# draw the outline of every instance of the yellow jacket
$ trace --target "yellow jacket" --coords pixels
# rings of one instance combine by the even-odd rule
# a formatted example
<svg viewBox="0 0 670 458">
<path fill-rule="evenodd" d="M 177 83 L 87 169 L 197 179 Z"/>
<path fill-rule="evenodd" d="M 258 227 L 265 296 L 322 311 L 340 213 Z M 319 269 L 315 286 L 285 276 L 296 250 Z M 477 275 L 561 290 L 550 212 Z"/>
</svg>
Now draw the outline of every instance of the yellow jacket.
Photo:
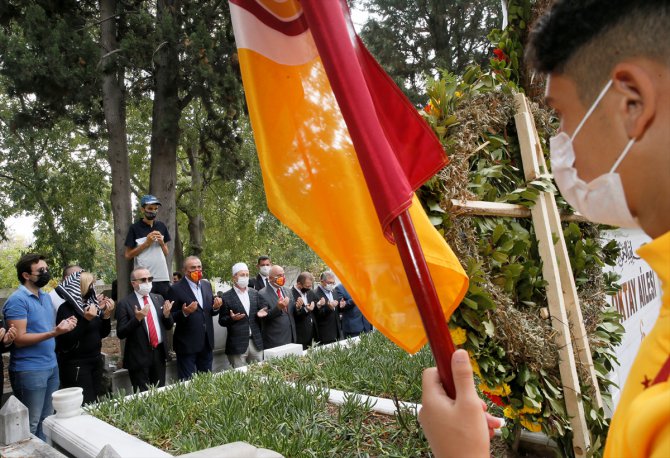
<svg viewBox="0 0 670 458">
<path fill-rule="evenodd" d="M 670 458 L 670 292 L 670 231 L 638 250 L 638 254 L 647 262 L 658 275 L 662 283 L 662 306 L 658 319 L 651 332 L 643 339 L 637 356 L 629 374 L 610 427 L 605 449 L 604 458 L 634 458 L 641 457 Z"/>
</svg>

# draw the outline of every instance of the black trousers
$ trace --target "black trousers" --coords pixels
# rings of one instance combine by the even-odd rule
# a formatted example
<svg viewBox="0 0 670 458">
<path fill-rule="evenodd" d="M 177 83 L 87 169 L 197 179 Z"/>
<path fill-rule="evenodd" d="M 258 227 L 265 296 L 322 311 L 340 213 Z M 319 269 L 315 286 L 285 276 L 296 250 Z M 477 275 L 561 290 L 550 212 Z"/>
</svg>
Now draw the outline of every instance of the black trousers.
<svg viewBox="0 0 670 458">
<path fill-rule="evenodd" d="M 165 358 L 165 352 L 162 345 L 159 345 L 156 349 L 152 350 L 152 361 L 149 366 L 132 369 L 128 369 L 129 377 L 134 391 L 147 391 L 150 385 L 154 385 L 160 387 L 165 386 L 166 377 Z"/>
<path fill-rule="evenodd" d="M 58 359 L 60 383 L 61 388 L 76 387 L 83 387 L 84 404 L 95 402 L 99 396 L 103 396 L 102 382 L 104 359 L 102 355 L 83 359 L 71 359 L 60 356 Z"/>
</svg>

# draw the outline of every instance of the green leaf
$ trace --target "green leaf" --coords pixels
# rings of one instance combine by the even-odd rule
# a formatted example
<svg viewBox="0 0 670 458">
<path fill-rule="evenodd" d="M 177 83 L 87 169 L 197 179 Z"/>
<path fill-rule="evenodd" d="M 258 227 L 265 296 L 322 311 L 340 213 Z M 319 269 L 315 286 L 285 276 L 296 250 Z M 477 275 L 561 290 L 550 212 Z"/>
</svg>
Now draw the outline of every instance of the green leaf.
<svg viewBox="0 0 670 458">
<path fill-rule="evenodd" d="M 445 210 L 440 207 L 439 202 L 433 201 L 429 201 L 428 203 L 428 207 L 431 211 L 439 213 L 445 213 Z"/>
<path fill-rule="evenodd" d="M 492 258 L 496 261 L 502 263 L 507 262 L 508 258 L 508 255 L 504 253 L 499 251 L 495 251 L 492 255 Z"/>
<path fill-rule="evenodd" d="M 429 215 L 429 220 L 433 226 L 439 226 L 443 224 L 443 217 L 434 215 Z"/>
<path fill-rule="evenodd" d="M 485 330 L 486 334 L 492 339 L 495 335 L 495 328 L 492 322 L 488 321 L 483 321 L 483 323 Z"/>
<path fill-rule="evenodd" d="M 465 297 L 464 297 L 462 301 L 462 303 L 466 305 L 470 308 L 474 310 L 477 310 L 478 308 L 478 303 L 473 300 L 469 298 Z"/>
<path fill-rule="evenodd" d="M 493 232 L 492 237 L 492 243 L 495 245 L 503 234 L 504 234 L 506 229 L 505 228 L 502 224 L 496 226 Z"/>
</svg>

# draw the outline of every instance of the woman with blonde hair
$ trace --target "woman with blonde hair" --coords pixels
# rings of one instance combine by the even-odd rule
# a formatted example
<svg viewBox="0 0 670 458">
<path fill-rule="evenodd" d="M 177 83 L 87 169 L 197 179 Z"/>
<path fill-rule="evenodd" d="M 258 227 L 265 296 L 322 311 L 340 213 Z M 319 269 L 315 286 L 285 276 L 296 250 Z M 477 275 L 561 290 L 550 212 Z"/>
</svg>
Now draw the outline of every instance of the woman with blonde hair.
<svg viewBox="0 0 670 458">
<path fill-rule="evenodd" d="M 110 334 L 111 326 L 111 317 L 115 306 L 114 301 L 101 294 L 97 296 L 94 289 L 95 277 L 91 273 L 82 271 L 73 273 L 64 279 L 56 288 L 56 292 L 65 301 L 57 310 L 57 322 L 74 315 L 77 319 L 76 327 L 70 332 L 56 337 L 56 352 L 58 360 L 61 388 L 74 387 L 83 387 L 84 403 L 95 402 L 98 396 L 102 395 L 103 358 L 101 354 L 102 339 Z"/>
</svg>

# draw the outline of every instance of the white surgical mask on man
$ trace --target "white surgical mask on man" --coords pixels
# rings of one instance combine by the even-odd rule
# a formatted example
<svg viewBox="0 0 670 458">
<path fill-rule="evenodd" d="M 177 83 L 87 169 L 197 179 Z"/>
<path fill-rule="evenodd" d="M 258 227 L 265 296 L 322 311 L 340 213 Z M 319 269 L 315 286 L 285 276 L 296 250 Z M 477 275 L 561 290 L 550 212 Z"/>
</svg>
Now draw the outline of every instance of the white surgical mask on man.
<svg viewBox="0 0 670 458">
<path fill-rule="evenodd" d="M 269 276 L 270 270 L 271 270 L 271 266 L 262 266 L 261 265 L 260 270 L 261 275 L 265 276 L 265 277 Z"/>
<path fill-rule="evenodd" d="M 631 213 L 628 207 L 620 175 L 615 171 L 635 142 L 635 138 L 630 140 L 608 173 L 601 175 L 588 183 L 580 179 L 574 166 L 575 154 L 572 142 L 583 126 L 612 85 L 612 80 L 610 80 L 593 103 L 571 137 L 563 131 L 550 139 L 551 162 L 553 175 L 558 187 L 566 201 L 589 220 L 598 223 L 628 228 L 639 228 L 639 222 Z"/>
<path fill-rule="evenodd" d="M 151 292 L 152 286 L 152 282 L 146 282 L 144 283 L 140 283 L 138 286 L 138 293 L 142 296 L 146 296 Z"/>
<path fill-rule="evenodd" d="M 238 286 L 242 288 L 246 288 L 248 286 L 249 282 L 249 277 L 243 276 L 241 276 L 237 278 L 236 282 Z"/>
</svg>

